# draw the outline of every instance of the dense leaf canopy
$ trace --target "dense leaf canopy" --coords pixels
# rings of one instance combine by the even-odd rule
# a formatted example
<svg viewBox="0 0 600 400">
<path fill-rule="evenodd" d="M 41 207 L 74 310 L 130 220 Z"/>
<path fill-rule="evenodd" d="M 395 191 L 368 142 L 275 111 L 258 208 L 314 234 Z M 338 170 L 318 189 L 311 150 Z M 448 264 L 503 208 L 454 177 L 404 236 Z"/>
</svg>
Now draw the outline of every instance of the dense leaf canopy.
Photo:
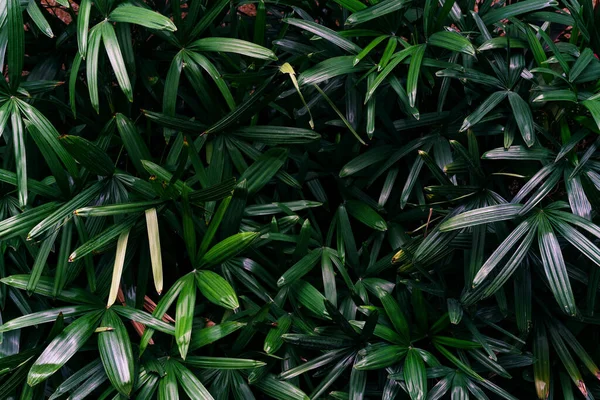
<svg viewBox="0 0 600 400">
<path fill-rule="evenodd" d="M 600 396 L 600 319 L 595 313 L 600 280 L 600 66 L 600 7 L 592 0 L 257 0 L 80 0 L 0 0 L 0 177 L 0 399 L 295 399 L 588 399 Z"/>
</svg>

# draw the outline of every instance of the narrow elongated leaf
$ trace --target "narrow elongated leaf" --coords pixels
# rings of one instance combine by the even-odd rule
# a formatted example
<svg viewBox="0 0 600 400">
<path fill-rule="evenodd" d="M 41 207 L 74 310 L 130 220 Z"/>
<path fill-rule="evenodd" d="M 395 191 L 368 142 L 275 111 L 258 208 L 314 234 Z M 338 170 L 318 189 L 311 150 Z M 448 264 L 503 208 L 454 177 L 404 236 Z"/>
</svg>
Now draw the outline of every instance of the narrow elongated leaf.
<svg viewBox="0 0 600 400">
<path fill-rule="evenodd" d="M 252 243 L 261 233 L 249 232 L 243 232 L 229 237 L 218 243 L 209 250 L 199 261 L 199 268 L 206 267 L 211 267 L 219 264 L 235 256 L 243 251 L 252 244 Z"/>
<path fill-rule="evenodd" d="M 82 59 L 86 58 L 88 47 L 88 35 L 90 14 L 93 4 L 92 0 L 82 0 L 79 6 L 77 22 L 77 38 L 79 53 Z"/>
<path fill-rule="evenodd" d="M 425 53 L 426 45 L 419 45 L 412 54 L 407 78 L 407 90 L 410 107 L 415 107 L 416 103 L 416 98 L 418 81 L 421 69 L 421 65 Z"/>
<path fill-rule="evenodd" d="M 85 314 L 96 309 L 96 306 L 84 305 L 75 305 L 73 306 L 68 306 L 51 309 L 30 314 L 13 319 L 0 326 L 0 332 L 8 332 L 12 330 L 25 328 L 31 326 L 45 323 L 54 322 L 61 313 L 65 317 L 76 317 L 82 314 Z"/>
<path fill-rule="evenodd" d="M 68 326 L 55 338 L 49 344 L 31 367 L 27 376 L 27 382 L 30 386 L 34 386 L 42 382 L 59 370 L 87 341 L 93 333 L 102 315 L 102 311 L 96 311 L 88 314 L 76 320 Z"/>
<path fill-rule="evenodd" d="M 180 355 L 185 360 L 188 352 L 191 336 L 196 296 L 196 284 L 194 274 L 188 274 L 184 279 L 182 288 L 177 303 L 176 309 L 175 336 Z"/>
<path fill-rule="evenodd" d="M 187 368 L 181 364 L 177 362 L 172 362 L 173 369 L 177 372 L 176 374 L 178 381 L 180 385 L 189 397 L 190 399 L 199 400 L 211 400 L 214 398 L 210 393 L 204 386 L 198 378 Z"/>
<path fill-rule="evenodd" d="M 6 21 L 6 26 L 8 30 L 8 68 L 9 70 L 8 75 L 11 87 L 17 88 L 21 79 L 21 73 L 23 69 L 25 50 L 25 39 L 22 12 L 19 0 L 8 0 L 5 4 L 7 14 Z"/>
<path fill-rule="evenodd" d="M 540 217 L 538 232 L 538 242 L 543 263 L 544 270 L 552 291 L 563 312 L 569 315 L 577 315 L 577 309 L 567 272 L 561 249 L 555 234 L 546 217 Z"/>
<path fill-rule="evenodd" d="M 388 367 L 402 360 L 406 355 L 408 350 L 405 346 L 391 345 L 385 345 L 381 346 L 376 346 L 368 347 L 364 350 L 364 354 L 361 360 L 354 364 L 354 368 L 360 370 L 373 370 Z"/>
<path fill-rule="evenodd" d="M 275 175 L 283 165 L 287 157 L 287 150 L 280 148 L 273 148 L 263 154 L 241 175 L 240 180 L 246 179 L 249 193 L 253 193 L 256 192 L 266 185 Z"/>
<path fill-rule="evenodd" d="M 291 267 L 278 279 L 277 284 L 280 287 L 285 286 L 291 284 L 295 282 L 311 271 L 321 257 L 322 253 L 322 249 L 319 248 L 311 251 Z"/>
<path fill-rule="evenodd" d="M 482 119 L 500 103 L 506 97 L 508 92 L 504 91 L 499 91 L 492 94 L 471 114 L 464 120 L 462 125 L 460 129 L 461 132 L 465 131 L 472 126 L 476 124 Z"/>
<path fill-rule="evenodd" d="M 427 379 L 425 365 L 421 356 L 417 350 L 411 348 L 408 352 L 406 358 L 404 365 L 404 374 L 407 390 L 412 400 L 424 400 L 427 396 Z"/>
<path fill-rule="evenodd" d="M 109 309 L 105 312 L 101 322 L 101 326 L 111 328 L 98 334 L 98 346 L 102 362 L 107 375 L 112 385 L 116 388 L 118 392 L 128 397 L 133 389 L 134 379 L 134 360 L 129 335 L 123 323 L 116 313 Z"/>
<path fill-rule="evenodd" d="M 500 7 L 486 13 L 482 17 L 483 22 L 487 24 L 495 23 L 503 19 L 534 11 L 540 10 L 544 8 L 558 5 L 558 2 L 554 0 L 528 0 L 517 3 L 509 5 L 511 6 Z"/>
<path fill-rule="evenodd" d="M 68 135 L 63 135 L 59 138 L 60 142 L 74 159 L 87 169 L 96 174 L 105 176 L 110 175 L 114 172 L 115 168 L 114 164 L 108 155 L 97 145 L 80 136 Z"/>
<path fill-rule="evenodd" d="M 108 17 L 109 21 L 131 23 L 138 25 L 144 26 L 151 29 L 172 31 L 171 32 L 178 30 L 173 22 L 168 18 L 154 11 L 141 7 L 126 3 L 123 3 L 111 12 Z"/>
<path fill-rule="evenodd" d="M 475 49 L 471 42 L 468 39 L 456 32 L 450 31 L 440 31 L 433 34 L 428 38 L 427 43 L 430 45 L 443 48 L 452 51 L 456 52 L 460 52 L 471 56 L 475 56 Z"/>
<path fill-rule="evenodd" d="M 102 41 L 102 28 L 101 24 L 98 24 L 89 31 L 87 49 L 85 53 L 86 65 L 86 71 L 89 95 L 92 106 L 98 114 L 100 108 L 98 86 L 98 82 L 99 72 L 98 67 L 99 61 L 98 61 L 101 39 Z"/>
<path fill-rule="evenodd" d="M 364 224 L 374 229 L 381 231 L 386 231 L 388 227 L 384 219 L 374 210 L 370 207 L 364 203 L 359 201 L 354 200 L 350 200 L 346 202 L 345 206 L 349 214 Z"/>
<path fill-rule="evenodd" d="M 528 219 L 519 224 L 501 244 L 497 248 L 480 269 L 473 281 L 473 286 L 479 285 L 489 274 L 502 260 L 521 239 L 536 223 L 532 219 Z"/>
<path fill-rule="evenodd" d="M 150 152 L 140 136 L 135 126 L 128 118 L 118 112 L 115 117 L 115 118 L 120 136 L 133 164 L 138 172 L 145 177 L 147 173 L 141 160 L 151 160 Z"/>
<path fill-rule="evenodd" d="M 131 103 L 133 100 L 133 94 L 131 85 L 127 70 L 113 26 L 111 24 L 104 22 L 101 27 L 101 31 L 103 43 L 114 72 L 120 87 L 127 98 Z"/>
<path fill-rule="evenodd" d="M 186 364 L 196 368 L 217 369 L 233 370 L 242 369 L 252 369 L 266 365 L 264 364 L 266 363 L 250 359 L 218 357 L 195 356 L 191 356 L 186 360 Z"/>
<path fill-rule="evenodd" d="M 208 37 L 192 42 L 189 47 L 192 50 L 203 52 L 227 52 L 234 53 L 260 59 L 277 61 L 277 56 L 272 51 L 262 46 L 249 42 L 237 39 L 228 38 Z"/>
<path fill-rule="evenodd" d="M 156 208 L 150 208 L 145 211 L 146 220 L 149 245 L 153 276 L 156 290 L 159 295 L 162 293 L 163 287 L 163 269 L 158 222 Z"/>
<path fill-rule="evenodd" d="M 29 15 L 32 19 L 35 24 L 40 30 L 43 33 L 50 38 L 54 38 L 54 34 L 49 24 L 45 18 L 37 4 L 34 0 L 29 0 L 27 6 L 27 11 Z"/>
<path fill-rule="evenodd" d="M 523 206 L 519 204 L 500 204 L 481 208 L 462 213 L 447 220 L 442 223 L 439 228 L 442 231 L 448 231 L 484 224 L 513 219 L 517 217 Z"/>
<path fill-rule="evenodd" d="M 272 398 L 280 400 L 308 400 L 311 398 L 295 386 L 290 383 L 276 379 L 273 375 L 269 374 L 254 385 L 259 389 Z"/>
<path fill-rule="evenodd" d="M 24 126 L 20 115 L 16 106 L 13 105 L 13 109 L 11 115 L 11 122 L 13 134 L 13 145 L 16 164 L 16 171 L 18 192 L 19 204 L 22 209 L 26 206 L 28 197 L 27 180 L 27 161 L 25 144 L 26 140 Z"/>
<path fill-rule="evenodd" d="M 509 102 L 512 108 L 514 117 L 521 132 L 524 141 L 530 148 L 535 142 L 535 137 L 533 117 L 530 107 L 518 94 L 511 91 L 508 95 Z"/>
<path fill-rule="evenodd" d="M 312 33 L 322 38 L 348 52 L 355 54 L 359 54 L 362 49 L 351 41 L 343 37 L 336 32 L 330 29 L 311 21 L 301 20 L 300 19 L 288 18 L 283 21 L 287 23 Z"/>
<path fill-rule="evenodd" d="M 125 258 L 126 251 L 129 234 L 129 230 L 121 233 L 118 238 L 117 243 L 115 258 L 113 268 L 112 279 L 111 283 L 109 296 L 107 302 L 107 307 L 110 307 L 116 300 L 121 280 Z"/>
<path fill-rule="evenodd" d="M 354 13 L 347 18 L 344 25 L 351 26 L 361 24 L 397 11 L 406 6 L 408 2 L 401 0 L 385 0 L 380 2 L 379 2 L 372 6 Z"/>
</svg>

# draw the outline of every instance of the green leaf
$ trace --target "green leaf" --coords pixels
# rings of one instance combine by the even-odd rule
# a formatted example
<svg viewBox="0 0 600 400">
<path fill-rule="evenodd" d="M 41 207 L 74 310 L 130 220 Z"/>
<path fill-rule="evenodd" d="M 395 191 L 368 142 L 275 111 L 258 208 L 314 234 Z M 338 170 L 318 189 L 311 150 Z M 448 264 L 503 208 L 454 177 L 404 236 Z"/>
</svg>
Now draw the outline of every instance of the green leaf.
<svg viewBox="0 0 600 400">
<path fill-rule="evenodd" d="M 537 225 L 534 220 L 534 224 L 524 238 L 504 265 L 501 271 L 497 273 L 493 280 L 489 285 L 485 287 L 484 295 L 485 297 L 490 296 L 498 291 L 506 282 L 520 265 L 527 254 L 535 238 Z M 476 283 L 480 283 L 479 279 Z M 483 270 L 483 268 L 479 271 Z"/>
<path fill-rule="evenodd" d="M 251 245 L 254 240 L 260 235 L 260 233 L 250 232 L 242 232 L 229 237 L 218 243 L 209 250 L 199 261 L 199 268 L 215 266 L 233 257 L 242 252 Z"/>
<path fill-rule="evenodd" d="M 482 119 L 500 103 L 506 97 L 509 92 L 505 91 L 499 91 L 492 94 L 472 113 L 464 120 L 462 125 L 460 129 L 461 132 L 465 131 L 471 127 L 476 124 Z"/>
<path fill-rule="evenodd" d="M 132 88 L 124 60 L 121 51 L 113 26 L 107 22 L 101 23 L 101 31 L 103 43 L 114 72 L 118 83 L 126 97 L 131 103 L 133 100 L 133 95 Z"/>
<path fill-rule="evenodd" d="M 196 52 L 188 51 L 184 51 L 183 55 L 184 65 L 184 71 L 195 90 L 202 90 L 203 87 L 200 83 L 200 79 L 203 79 L 200 68 L 204 69 L 212 79 L 223 96 L 230 110 L 233 110 L 237 107 L 235 101 L 226 82 L 223 78 L 220 72 L 208 58 Z"/>
<path fill-rule="evenodd" d="M 8 73 L 9 82 L 11 87 L 16 89 L 20 83 L 23 67 L 25 51 L 25 38 L 24 25 L 21 8 L 19 0 L 7 0 L 5 6 L 7 11 L 6 24 L 8 31 Z"/>
<path fill-rule="evenodd" d="M 513 219 L 517 217 L 523 206 L 519 204 L 497 204 L 499 205 L 488 206 L 465 212 L 450 218 L 438 226 L 441 231 L 449 231 L 484 224 Z"/>
<path fill-rule="evenodd" d="M 92 239 L 81 245 L 81 246 L 71 253 L 69 257 L 69 261 L 72 262 L 84 257 L 93 252 L 104 247 L 110 243 L 121 234 L 130 230 L 139 216 L 135 215 L 126 218 L 121 222 L 112 226 Z"/>
<path fill-rule="evenodd" d="M 535 136 L 533 116 L 529 106 L 517 93 L 510 91 L 512 92 L 508 92 L 508 97 L 517 125 L 519 128 L 524 141 L 530 148 L 535 142 Z"/>
<path fill-rule="evenodd" d="M 178 92 L 180 77 L 183 66 L 183 52 L 179 51 L 175 56 L 172 61 L 166 76 L 163 95 L 163 105 L 162 110 L 165 115 L 173 117 L 176 111 L 176 105 Z M 165 136 L 171 136 L 173 133 L 169 129 L 165 129 Z"/>
<path fill-rule="evenodd" d="M 77 40 L 78 44 L 79 54 L 82 59 L 86 58 L 88 47 L 88 35 L 90 14 L 93 4 L 92 0 L 82 0 L 79 6 L 78 14 L 77 19 Z"/>
<path fill-rule="evenodd" d="M 403 8 L 409 4 L 409 2 L 402 0 L 386 0 L 379 2 L 372 6 L 354 13 L 347 18 L 345 22 L 345 26 L 352 26 L 368 22 L 399 10 Z"/>
<path fill-rule="evenodd" d="M 114 306 L 110 309 L 119 315 L 120 315 L 132 321 L 138 322 L 150 328 L 172 335 L 176 334 L 175 333 L 174 327 L 160 319 L 156 318 L 149 314 L 143 311 L 139 310 L 126 306 Z"/>
<path fill-rule="evenodd" d="M 112 161 L 105 151 L 104 151 L 96 144 L 86 139 L 79 136 L 69 135 L 63 135 L 59 137 L 60 142 L 74 159 L 87 169 L 96 174 L 104 176 L 110 175 L 114 172 L 115 167 Z"/>
<path fill-rule="evenodd" d="M 322 249 L 318 248 L 311 251 L 286 271 L 277 281 L 277 286 L 280 287 L 284 286 L 289 285 L 295 282 L 311 271 L 317 263 L 321 257 L 322 253 Z"/>
<path fill-rule="evenodd" d="M 141 7 L 130 4 L 124 3 L 114 9 L 108 16 L 108 20 L 114 22 L 119 22 L 130 23 L 147 27 L 148 28 L 158 30 L 165 30 L 173 32 L 177 30 L 177 28 L 173 22 L 168 18 L 154 11 Z"/>
<path fill-rule="evenodd" d="M 409 350 L 405 346 L 393 345 L 382 345 L 378 346 L 369 346 L 362 350 L 364 354 L 362 359 L 354 364 L 354 368 L 360 370 L 374 370 L 387 367 L 397 363 L 403 359 Z"/>
<path fill-rule="evenodd" d="M 468 365 L 463 362 L 451 352 L 441 345 L 437 340 L 433 342 L 435 348 L 446 358 L 452 363 L 458 367 L 459 369 L 470 377 L 477 381 L 483 381 L 484 379 L 478 374 Z"/>
<path fill-rule="evenodd" d="M 550 284 L 550 288 L 563 312 L 572 316 L 577 314 L 577 309 L 567 272 L 561 249 L 556 236 L 548 220 L 544 215 L 539 218 L 538 237 L 538 241 L 544 269 L 547 278 Z"/>
<path fill-rule="evenodd" d="M 502 147 L 491 150 L 483 154 L 482 159 L 497 160 L 521 160 L 544 161 L 550 159 L 553 155 L 551 151 L 543 147 L 535 148 L 529 148 L 522 146 L 511 146 L 507 148 Z"/>
<path fill-rule="evenodd" d="M 411 347 L 408 351 L 404 365 L 404 375 L 407 391 L 412 400 L 424 400 L 427 396 L 427 378 L 425 365 L 421 356 L 417 350 Z"/>
<path fill-rule="evenodd" d="M 90 312 L 96 309 L 98 307 L 87 305 L 74 305 L 72 306 L 66 306 L 33 313 L 16 318 L 9 321 L 0 326 L 0 332 L 8 332 L 14 330 L 45 323 L 54 322 L 61 313 L 65 317 L 76 317 Z"/>
<path fill-rule="evenodd" d="M 48 119 L 38 110 L 22 100 L 14 98 L 14 100 L 18 106 L 23 117 L 33 126 L 34 126 L 48 146 L 50 148 L 51 148 L 66 168 L 70 175 L 76 179 L 79 175 L 79 173 L 75 161 L 62 146 L 59 141 L 60 134 Z"/>
<path fill-rule="evenodd" d="M 218 0 L 213 2 L 211 7 L 206 11 L 201 19 L 197 23 L 193 28 L 190 34 L 190 38 L 194 38 L 198 36 L 204 32 L 213 22 L 215 22 L 217 17 L 226 6 L 229 5 L 229 0 Z M 190 23 L 193 24 L 197 21 L 191 20 Z"/>
<path fill-rule="evenodd" d="M 234 290 L 229 283 L 219 275 L 211 271 L 197 271 L 195 274 L 196 282 L 201 293 L 205 297 L 211 302 L 222 307 L 233 310 L 237 309 L 239 306 L 238 298 Z"/>
<path fill-rule="evenodd" d="M 100 45 L 102 38 L 102 22 L 92 28 L 89 32 L 87 50 L 85 54 L 86 62 L 86 73 L 91 104 L 98 114 L 100 109 L 98 86 L 99 68 L 98 70 L 99 63 L 98 59 L 99 55 Z"/>
<path fill-rule="evenodd" d="M 557 6 L 558 2 L 554 0 L 527 0 L 506 6 L 497 8 L 484 14 L 482 18 L 483 22 L 488 25 L 499 21 L 505 19 L 523 14 L 534 11 L 538 11 L 544 8 L 549 7 Z"/>
<path fill-rule="evenodd" d="M 363 202 L 355 200 L 348 200 L 345 204 L 346 209 L 350 215 L 371 228 L 380 231 L 386 231 L 388 227 L 384 219 L 375 211 L 370 207 Z"/>
<path fill-rule="evenodd" d="M 249 193 L 255 193 L 264 187 L 276 174 L 286 161 L 288 153 L 286 149 L 280 148 L 274 148 L 268 150 L 264 153 L 240 176 L 240 180 L 246 180 L 247 182 Z"/>
<path fill-rule="evenodd" d="M 272 354 L 278 351 L 284 342 L 282 335 L 286 334 L 290 328 L 292 323 L 292 318 L 290 314 L 285 314 L 277 320 L 269 331 L 265 338 L 263 347 L 264 351 L 268 354 Z"/>
<path fill-rule="evenodd" d="M 414 51 L 411 57 L 411 59 L 407 79 L 407 90 L 410 107 L 415 107 L 416 103 L 416 98 L 419 75 L 421 70 L 421 66 L 425 52 L 426 46 L 424 45 L 419 45 Z"/>
<path fill-rule="evenodd" d="M 30 386 L 34 386 L 44 381 L 56 372 L 84 345 L 94 332 L 102 315 L 102 311 L 96 311 L 79 318 L 66 327 L 58 336 L 52 340 L 31 367 L 27 376 L 27 382 Z"/>
<path fill-rule="evenodd" d="M 303 86 L 317 84 L 331 79 L 336 77 L 366 70 L 370 68 L 368 64 L 356 66 L 355 60 L 361 55 L 357 56 L 346 56 L 334 57 L 324 60 L 313 67 L 301 73 L 298 78 L 298 85 Z"/>
<path fill-rule="evenodd" d="M 181 364 L 177 362 L 172 362 L 173 369 L 177 372 L 176 375 L 178 381 L 180 385 L 189 397 L 191 399 L 212 400 L 213 398 L 209 391 L 208 391 L 197 377 L 187 368 Z"/>
<path fill-rule="evenodd" d="M 137 171 L 143 176 L 147 176 L 147 172 L 141 160 L 151 160 L 150 152 L 142 139 L 135 126 L 128 118 L 117 112 L 115 119 L 120 136 L 131 160 Z"/>
<path fill-rule="evenodd" d="M 43 33 L 48 37 L 53 38 L 54 34 L 49 24 L 42 13 L 35 0 L 29 0 L 27 6 L 27 11 L 29 15 L 32 19 L 35 24 L 40 30 Z"/>
<path fill-rule="evenodd" d="M 304 144 L 312 143 L 321 138 L 321 135 L 309 129 L 282 126 L 264 125 L 257 125 L 253 126 L 248 126 L 240 127 L 231 132 L 232 135 L 251 141 L 255 141 L 269 145 L 281 145 Z"/>
<path fill-rule="evenodd" d="M 247 325 L 244 323 L 233 321 L 227 321 L 222 323 L 193 331 L 189 348 L 192 351 L 215 342 L 231 334 Z"/>
<path fill-rule="evenodd" d="M 30 230 L 27 237 L 30 240 L 37 239 L 43 234 L 52 229 L 56 229 L 56 225 L 61 222 L 66 218 L 71 217 L 74 211 L 88 204 L 99 195 L 98 194 L 104 186 L 104 182 L 97 182 L 81 192 L 66 203 L 56 209 L 56 210 Z"/>
<path fill-rule="evenodd" d="M 310 349 L 331 350 L 348 347 L 352 345 L 353 342 L 343 337 L 337 337 L 323 336 L 300 334 L 291 334 L 289 333 L 282 336 L 285 342 L 301 347 Z"/>
<path fill-rule="evenodd" d="M 27 292 L 32 293 L 35 289 L 45 266 L 49 255 L 51 251 L 58 234 L 58 230 L 54 230 L 48 237 L 44 239 L 35 258 L 35 261 L 32 267 L 29 281 L 27 285 Z"/>
<path fill-rule="evenodd" d="M 167 364 L 167 373 L 160 380 L 158 388 L 158 400 L 179 400 L 179 394 L 177 382 L 177 374 L 171 369 L 171 364 Z"/>
<path fill-rule="evenodd" d="M 563 90 L 559 89 L 557 90 L 547 91 L 543 92 L 534 98 L 531 102 L 537 103 L 541 102 L 558 101 L 566 101 L 570 102 L 577 103 L 577 94 L 570 90 Z"/>
<path fill-rule="evenodd" d="M 253 385 L 269 396 L 277 400 L 308 400 L 311 398 L 295 386 L 287 382 L 278 380 L 273 375 L 269 374 Z"/>
<path fill-rule="evenodd" d="M 459 33 L 452 31 L 440 31 L 432 34 L 427 40 L 427 44 L 430 45 L 446 49 L 454 52 L 458 52 L 472 56 L 475 56 L 476 52 L 474 47 L 470 41 Z"/>
<path fill-rule="evenodd" d="M 337 46 L 346 51 L 354 54 L 358 54 L 363 50 L 351 41 L 343 37 L 336 32 L 330 29 L 311 21 L 297 19 L 291 18 L 283 19 L 284 22 L 297 27 L 314 34 Z"/>
<path fill-rule="evenodd" d="M 388 35 L 383 35 L 377 37 L 370 42 L 360 53 L 353 58 L 353 66 L 355 66 L 362 60 L 377 46 L 386 39 L 388 39 Z M 395 39 L 394 38 L 390 38 L 390 42 Z"/>
<path fill-rule="evenodd" d="M 97 374 L 101 374 L 105 376 L 101 360 L 98 359 L 88 364 L 84 367 L 74 373 L 62 382 L 56 389 L 49 399 L 54 400 L 74 389 L 78 387 L 85 387 L 86 383 L 90 381 L 93 376 Z"/>
<path fill-rule="evenodd" d="M 100 325 L 111 329 L 98 333 L 98 347 L 103 365 L 110 382 L 122 395 L 129 396 L 133 388 L 134 380 L 134 360 L 129 335 L 124 324 L 118 316 L 110 309 L 105 312 Z"/>
<path fill-rule="evenodd" d="M 576 80 L 580 75 L 586 69 L 590 62 L 594 59 L 594 54 L 591 48 L 585 48 L 581 53 L 574 65 L 569 73 L 569 81 L 572 82 Z"/>
<path fill-rule="evenodd" d="M 177 301 L 175 323 L 175 339 L 181 356 L 185 361 L 191 340 L 192 327 L 196 298 L 196 286 L 194 274 L 193 273 L 185 276 L 182 283 L 183 285 Z"/>
<path fill-rule="evenodd" d="M 139 213 L 151 209 L 164 203 L 162 200 L 153 200 L 151 201 L 117 204 L 98 206 L 82 207 L 72 212 L 79 217 L 93 217 L 112 216 Z"/>
<path fill-rule="evenodd" d="M 27 164 L 26 149 L 25 145 L 26 141 L 25 132 L 23 122 L 16 106 L 12 106 L 11 121 L 13 137 L 13 144 L 16 167 L 16 171 L 18 192 L 19 204 L 21 208 L 25 207 L 28 199 L 27 178 Z"/>
<path fill-rule="evenodd" d="M 101 305 L 97 297 L 86 290 L 77 288 L 64 289 L 56 296 L 54 296 L 54 281 L 52 278 L 41 276 L 34 290 L 34 293 L 48 297 L 55 297 L 60 300 L 67 302 L 74 303 L 93 304 L 97 306 Z M 30 275 L 12 275 L 0 280 L 4 284 L 23 290 L 25 290 L 30 279 Z"/>
<path fill-rule="evenodd" d="M 262 46 L 253 43 L 238 39 L 218 37 L 208 37 L 193 42 L 189 45 L 190 50 L 204 52 L 225 52 L 234 53 L 260 59 L 277 61 L 277 56 L 270 50 Z"/>
<path fill-rule="evenodd" d="M 410 328 L 407 320 L 397 301 L 393 298 L 391 294 L 385 291 L 381 291 L 377 294 L 382 303 L 386 313 L 396 331 L 400 336 L 403 340 L 404 344 L 410 343 Z"/>
<path fill-rule="evenodd" d="M 299 303 L 303 305 L 307 309 L 316 315 L 322 318 L 330 318 L 325 307 L 324 302 L 326 299 L 316 288 L 309 283 L 302 280 L 297 280 L 292 286 L 292 290 Z"/>
<path fill-rule="evenodd" d="M 599 130 L 600 128 L 600 100 L 586 100 L 580 103 L 589 110 Z"/>
<path fill-rule="evenodd" d="M 186 359 L 186 364 L 196 368 L 205 369 L 228 370 L 252 369 L 267 365 L 263 362 L 250 359 L 235 358 L 217 357 L 195 356 L 191 356 Z"/>
<path fill-rule="evenodd" d="M 407 57 L 413 54 L 417 46 L 412 46 L 407 48 L 400 51 L 393 56 L 387 66 L 378 74 L 376 78 L 368 89 L 365 98 L 365 104 L 369 101 L 379 86 L 396 67 Z"/>
<path fill-rule="evenodd" d="M 531 229 L 535 229 L 537 225 L 535 220 L 530 218 L 524 221 L 517 226 L 495 250 L 479 270 L 473 281 L 473 285 L 474 287 L 480 284 L 513 248 Z"/>
</svg>

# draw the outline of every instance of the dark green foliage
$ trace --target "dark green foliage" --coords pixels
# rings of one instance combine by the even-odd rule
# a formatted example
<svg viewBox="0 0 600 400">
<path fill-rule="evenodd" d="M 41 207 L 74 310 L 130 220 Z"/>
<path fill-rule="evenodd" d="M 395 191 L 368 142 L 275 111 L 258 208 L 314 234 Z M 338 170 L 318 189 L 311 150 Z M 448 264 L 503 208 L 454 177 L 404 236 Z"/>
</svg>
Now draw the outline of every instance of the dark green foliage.
<svg viewBox="0 0 600 400">
<path fill-rule="evenodd" d="M 0 140 L 0 399 L 154 399 L 412 399 L 592 399 L 600 395 L 596 299 L 600 281 L 600 191 L 600 7 L 591 0 L 476 1 L 472 0 L 189 1 L 83 0 L 79 3 L 0 0 Z"/>
</svg>

